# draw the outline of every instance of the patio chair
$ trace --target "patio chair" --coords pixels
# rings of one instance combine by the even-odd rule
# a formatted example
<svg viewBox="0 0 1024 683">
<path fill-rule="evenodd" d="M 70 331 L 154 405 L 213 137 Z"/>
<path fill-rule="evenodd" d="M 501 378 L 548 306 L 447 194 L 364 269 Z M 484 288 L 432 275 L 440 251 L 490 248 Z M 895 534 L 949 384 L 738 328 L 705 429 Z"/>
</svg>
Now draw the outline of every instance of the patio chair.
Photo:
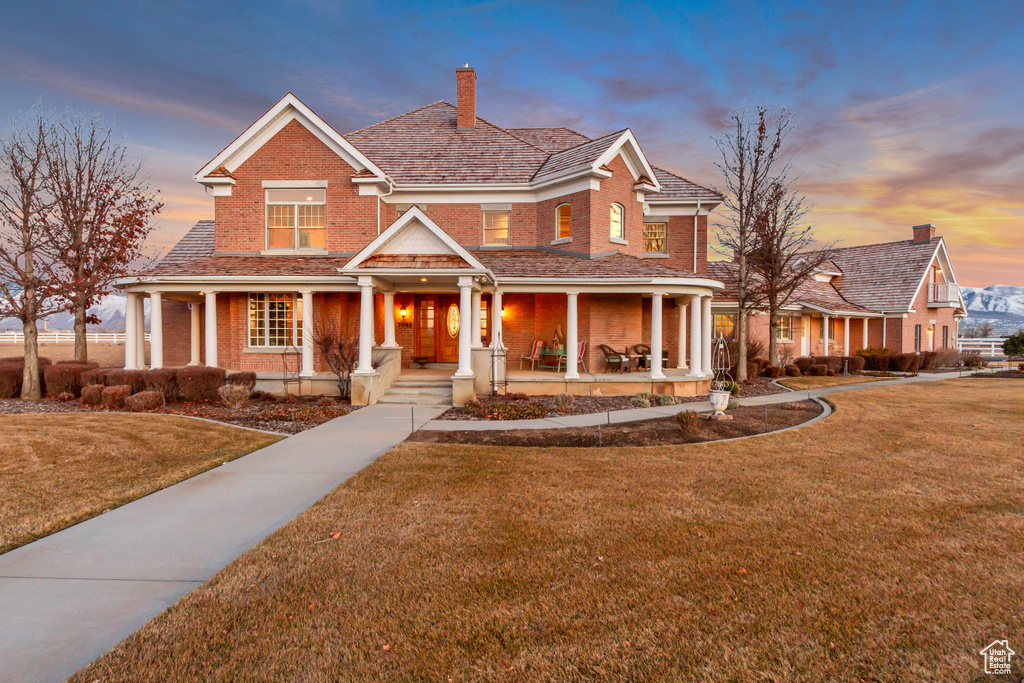
<svg viewBox="0 0 1024 683">
<path fill-rule="evenodd" d="M 531 365 L 531 371 L 535 369 L 536 363 L 542 361 L 541 353 L 544 346 L 544 341 L 535 341 L 530 356 L 521 357 L 520 362 L 520 369 L 522 369 L 524 361 L 530 361 Z"/>
<path fill-rule="evenodd" d="M 637 370 L 648 369 L 648 363 L 647 359 L 651 352 L 651 346 L 644 344 L 637 344 L 632 347 L 634 352 L 638 356 L 637 361 Z M 668 364 L 668 351 L 664 349 L 662 351 L 663 367 Z"/>
<path fill-rule="evenodd" d="M 578 345 L 578 362 L 580 366 L 582 366 L 584 372 L 589 372 L 585 359 L 587 341 L 580 341 Z M 558 365 L 556 372 L 560 372 L 563 368 L 563 363 L 567 362 L 565 356 L 559 356 Z"/>
<path fill-rule="evenodd" d="M 616 351 L 606 344 L 602 344 L 598 346 L 604 355 L 607 371 L 617 371 L 622 372 L 623 368 L 627 366 L 629 361 L 628 356 Z"/>
</svg>

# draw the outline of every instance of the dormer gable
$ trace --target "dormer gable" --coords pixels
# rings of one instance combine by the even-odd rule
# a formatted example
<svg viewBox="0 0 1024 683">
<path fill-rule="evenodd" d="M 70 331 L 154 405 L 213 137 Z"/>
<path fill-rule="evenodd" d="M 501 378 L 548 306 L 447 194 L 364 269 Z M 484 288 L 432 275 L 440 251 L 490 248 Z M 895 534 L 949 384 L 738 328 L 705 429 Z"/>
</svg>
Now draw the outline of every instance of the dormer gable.
<svg viewBox="0 0 1024 683">
<path fill-rule="evenodd" d="M 373 268 L 389 268 L 445 270 L 456 268 L 482 272 L 488 270 L 482 264 L 424 213 L 419 207 L 413 206 L 341 268 L 343 272 Z"/>
</svg>

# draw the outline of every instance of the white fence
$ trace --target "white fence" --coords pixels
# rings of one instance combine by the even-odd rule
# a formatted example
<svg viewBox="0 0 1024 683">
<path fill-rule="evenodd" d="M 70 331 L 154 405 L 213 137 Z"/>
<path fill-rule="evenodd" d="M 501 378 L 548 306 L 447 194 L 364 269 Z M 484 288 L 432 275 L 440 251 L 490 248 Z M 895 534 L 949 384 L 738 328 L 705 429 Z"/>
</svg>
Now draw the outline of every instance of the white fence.
<svg viewBox="0 0 1024 683">
<path fill-rule="evenodd" d="M 92 331 L 86 333 L 87 343 L 116 345 L 125 343 L 125 332 L 104 332 Z M 74 343 L 74 331 L 39 331 L 38 340 L 40 344 L 49 344 Z M 15 331 L 0 332 L 0 344 L 24 344 L 24 333 Z M 145 339 L 148 343 L 150 339 L 150 334 L 146 332 Z"/>
<path fill-rule="evenodd" d="M 1003 342 L 1008 338 L 1004 337 L 992 337 L 988 338 L 958 338 L 958 347 L 961 352 L 977 352 L 984 357 L 999 360 L 1006 359 L 1003 350 Z"/>
</svg>

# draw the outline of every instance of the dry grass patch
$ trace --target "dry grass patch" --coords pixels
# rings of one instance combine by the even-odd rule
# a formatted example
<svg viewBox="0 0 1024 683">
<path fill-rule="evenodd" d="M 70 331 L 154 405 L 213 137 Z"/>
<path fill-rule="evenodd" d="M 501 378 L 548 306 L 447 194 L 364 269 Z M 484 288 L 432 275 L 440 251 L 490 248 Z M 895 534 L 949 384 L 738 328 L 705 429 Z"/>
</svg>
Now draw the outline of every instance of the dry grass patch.
<svg viewBox="0 0 1024 683">
<path fill-rule="evenodd" d="M 838 414 L 807 428 L 748 441 L 650 449 L 536 449 L 406 444 L 395 449 L 71 680 L 193 681 L 264 680 L 347 681 L 742 681 L 983 680 L 979 650 L 997 637 L 1017 644 L 1024 629 L 1024 427 L 1024 385 L 973 379 L 874 389 L 835 396 Z"/>
<path fill-rule="evenodd" d="M 0 415 L 0 545 L 0 552 L 4 552 L 167 486 L 279 440 L 277 436 L 170 416 L 146 415 L 62 413 L 45 414 Z"/>
<path fill-rule="evenodd" d="M 780 384 L 786 387 L 798 391 L 826 387 L 877 381 L 884 379 L 894 379 L 894 377 L 879 377 L 856 375 L 845 377 L 810 376 L 792 377 L 778 380 Z"/>
</svg>

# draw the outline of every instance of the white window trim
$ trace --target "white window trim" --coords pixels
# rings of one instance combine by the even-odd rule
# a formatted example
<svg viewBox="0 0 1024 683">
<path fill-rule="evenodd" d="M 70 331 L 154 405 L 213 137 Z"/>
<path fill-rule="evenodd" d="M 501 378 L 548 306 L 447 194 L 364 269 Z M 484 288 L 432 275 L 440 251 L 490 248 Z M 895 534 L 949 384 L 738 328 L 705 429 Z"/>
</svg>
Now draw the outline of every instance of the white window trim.
<svg viewBox="0 0 1024 683">
<path fill-rule="evenodd" d="M 793 337 L 792 335 L 794 326 L 792 320 L 793 316 L 780 316 L 780 321 L 785 318 L 788 318 L 790 321 L 790 335 L 787 337 L 776 337 L 776 343 L 793 343 Z M 780 322 L 779 331 L 783 329 Z"/>
<path fill-rule="evenodd" d="M 246 345 L 242 352 L 253 353 L 286 353 L 289 349 L 301 347 L 302 331 L 301 321 L 297 315 L 302 296 L 293 292 L 249 292 L 247 296 L 246 321 Z M 292 320 L 293 324 L 292 337 L 293 341 L 300 342 L 282 346 L 265 344 L 261 345 L 252 345 L 251 315 L 252 299 L 254 295 L 267 295 L 280 293 L 290 294 L 292 298 Z M 269 314 L 265 309 L 263 317 L 264 328 L 263 335 L 265 341 L 270 338 L 268 326 L 269 321 Z"/>
<path fill-rule="evenodd" d="M 611 243 L 622 244 L 628 244 L 628 241 L 626 240 L 625 209 L 623 205 L 617 202 L 610 203 L 609 212 L 610 225 L 609 236 L 609 240 Z M 621 236 L 616 236 L 611 234 L 611 211 L 612 207 L 618 207 L 620 211 L 620 224 Z"/>
<path fill-rule="evenodd" d="M 572 206 L 571 202 L 563 202 L 555 207 L 554 214 L 554 238 L 551 242 L 552 245 L 568 243 L 572 241 Z M 565 206 L 570 206 L 570 233 L 568 237 L 559 237 L 560 215 L 559 217 L 560 209 Z"/>
<path fill-rule="evenodd" d="M 492 247 L 511 246 L 511 209 L 488 209 L 484 208 L 481 212 L 482 218 L 482 240 L 481 244 L 484 246 Z M 487 235 L 486 218 L 487 214 L 494 214 L 501 213 L 507 214 L 508 218 L 507 235 L 506 242 L 487 242 Z"/>
<path fill-rule="evenodd" d="M 267 187 L 265 183 L 290 183 L 294 181 L 264 181 L 265 248 L 260 255 L 319 255 L 328 253 L 327 248 L 302 248 L 298 246 L 299 234 L 298 206 L 324 206 L 325 232 L 327 228 L 326 221 L 326 191 L 324 191 L 324 202 L 270 202 L 269 197 L 269 190 L 276 189 L 298 189 L 325 190 L 327 181 L 322 181 L 325 187 L 317 187 L 312 184 L 321 181 L 309 181 L 299 184 L 285 186 Z M 293 230 L 293 246 L 289 248 L 269 248 L 269 206 L 295 206 L 295 224 Z"/>
<path fill-rule="evenodd" d="M 668 219 L 664 220 L 644 220 L 642 224 L 660 224 L 665 226 L 664 246 L 664 251 L 656 252 L 650 252 L 644 251 L 641 256 L 644 258 L 669 258 L 668 227 Z M 641 238 L 643 241 L 643 234 Z M 641 246 L 645 246 L 643 243 Z"/>
</svg>

